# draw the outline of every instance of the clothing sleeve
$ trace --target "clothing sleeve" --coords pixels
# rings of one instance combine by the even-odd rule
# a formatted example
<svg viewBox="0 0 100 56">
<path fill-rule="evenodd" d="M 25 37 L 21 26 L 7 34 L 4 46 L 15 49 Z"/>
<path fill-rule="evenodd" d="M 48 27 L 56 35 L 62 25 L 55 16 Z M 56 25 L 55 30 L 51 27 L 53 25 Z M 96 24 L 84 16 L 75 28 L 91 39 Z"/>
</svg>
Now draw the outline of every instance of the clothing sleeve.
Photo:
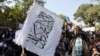
<svg viewBox="0 0 100 56">
<path fill-rule="evenodd" d="M 86 33 L 84 32 L 82 32 L 81 35 L 82 35 L 82 39 L 86 41 L 87 42 L 89 42 L 89 39 Z"/>
</svg>

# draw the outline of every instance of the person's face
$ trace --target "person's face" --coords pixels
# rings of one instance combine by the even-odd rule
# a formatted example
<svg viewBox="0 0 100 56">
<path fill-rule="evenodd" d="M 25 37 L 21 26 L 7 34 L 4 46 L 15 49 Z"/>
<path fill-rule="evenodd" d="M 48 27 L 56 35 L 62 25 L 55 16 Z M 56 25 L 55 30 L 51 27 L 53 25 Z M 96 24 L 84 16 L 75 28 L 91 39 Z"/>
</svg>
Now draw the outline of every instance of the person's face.
<svg viewBox="0 0 100 56">
<path fill-rule="evenodd" d="M 66 42 L 68 40 L 65 38 L 63 38 L 63 41 Z"/>
<path fill-rule="evenodd" d="M 76 34 L 77 36 L 79 32 L 76 28 L 74 31 L 75 36 Z"/>
</svg>

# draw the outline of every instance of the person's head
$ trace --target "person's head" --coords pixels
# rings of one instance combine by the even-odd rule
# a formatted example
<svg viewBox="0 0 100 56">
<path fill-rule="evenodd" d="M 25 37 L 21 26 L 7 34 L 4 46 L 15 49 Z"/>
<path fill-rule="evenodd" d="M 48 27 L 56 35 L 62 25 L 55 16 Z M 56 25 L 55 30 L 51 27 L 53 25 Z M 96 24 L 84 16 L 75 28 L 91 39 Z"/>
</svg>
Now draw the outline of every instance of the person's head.
<svg viewBox="0 0 100 56">
<path fill-rule="evenodd" d="M 93 56 L 100 56 L 100 54 L 96 54 Z"/>
<path fill-rule="evenodd" d="M 80 33 L 81 33 L 82 30 L 81 29 L 79 26 L 76 26 L 74 29 L 74 34 L 77 35 Z"/>
<path fill-rule="evenodd" d="M 100 44 L 96 45 L 96 48 L 99 53 L 100 53 Z"/>
<path fill-rule="evenodd" d="M 64 36 L 63 41 L 63 42 L 67 42 L 67 40 Z"/>
<path fill-rule="evenodd" d="M 75 36 L 76 35 L 80 32 L 76 29 L 74 31 Z"/>
<path fill-rule="evenodd" d="M 60 56 L 64 55 L 63 54 L 62 50 L 60 50 L 59 53 Z"/>
<path fill-rule="evenodd" d="M 74 35 L 78 35 L 79 33 L 79 31 L 76 27 L 74 30 Z"/>
</svg>

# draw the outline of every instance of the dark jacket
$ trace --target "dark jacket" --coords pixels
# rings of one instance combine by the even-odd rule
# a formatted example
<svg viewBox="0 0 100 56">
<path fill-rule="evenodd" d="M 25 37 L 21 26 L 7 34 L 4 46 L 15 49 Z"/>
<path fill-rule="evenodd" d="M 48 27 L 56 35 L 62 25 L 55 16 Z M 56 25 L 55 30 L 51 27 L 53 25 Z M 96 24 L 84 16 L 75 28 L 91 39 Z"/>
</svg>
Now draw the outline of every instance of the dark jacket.
<svg viewBox="0 0 100 56">
<path fill-rule="evenodd" d="M 83 47 L 82 51 L 82 55 L 85 56 L 91 56 L 89 55 L 90 53 L 90 49 L 89 51 L 88 43 L 89 39 L 88 38 L 84 32 L 82 32 L 76 36 L 74 35 L 72 35 L 73 38 L 71 40 L 68 47 L 68 54 L 70 54 L 71 56 L 73 47 L 75 44 L 75 43 L 77 36 L 81 36 L 82 40 L 82 47 Z"/>
</svg>

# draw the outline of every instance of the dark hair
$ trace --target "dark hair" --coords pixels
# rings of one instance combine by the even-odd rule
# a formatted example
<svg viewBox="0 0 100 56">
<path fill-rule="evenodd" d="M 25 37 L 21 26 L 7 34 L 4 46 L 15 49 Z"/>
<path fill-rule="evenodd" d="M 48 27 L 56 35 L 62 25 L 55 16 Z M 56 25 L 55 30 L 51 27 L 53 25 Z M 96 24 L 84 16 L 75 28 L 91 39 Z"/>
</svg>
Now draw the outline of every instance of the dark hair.
<svg viewBox="0 0 100 56">
<path fill-rule="evenodd" d="M 82 29 L 78 26 L 77 25 L 75 29 L 79 30 L 77 31 L 82 31 Z"/>
<path fill-rule="evenodd" d="M 96 48 L 99 53 L 100 51 L 100 44 L 96 45 Z"/>
<path fill-rule="evenodd" d="M 96 54 L 93 56 L 100 56 L 100 54 Z"/>
</svg>

